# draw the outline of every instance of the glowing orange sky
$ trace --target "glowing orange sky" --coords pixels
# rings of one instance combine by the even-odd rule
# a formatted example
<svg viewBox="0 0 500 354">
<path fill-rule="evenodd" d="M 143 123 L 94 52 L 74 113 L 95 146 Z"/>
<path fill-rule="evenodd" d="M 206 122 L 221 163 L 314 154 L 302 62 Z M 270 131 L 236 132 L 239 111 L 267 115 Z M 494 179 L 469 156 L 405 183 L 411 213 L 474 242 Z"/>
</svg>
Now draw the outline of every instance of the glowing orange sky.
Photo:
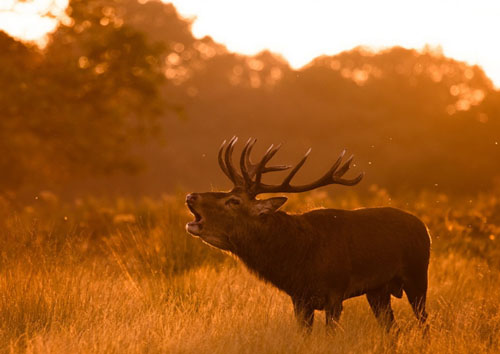
<svg viewBox="0 0 500 354">
<path fill-rule="evenodd" d="M 480 64 L 496 86 L 500 88 L 500 47 L 496 44 L 500 28 L 500 0 L 423 0 L 419 1 L 383 0 L 355 0 L 345 1 L 323 0 L 298 1 L 290 0 L 174 0 L 173 4 L 183 16 L 190 18 L 196 17 L 193 26 L 193 32 L 198 38 L 208 34 L 217 41 L 226 45 L 229 50 L 246 54 L 254 54 L 266 48 L 281 54 L 296 68 L 303 66 L 315 57 L 324 54 L 334 54 L 361 45 L 377 48 L 399 45 L 404 47 L 422 49 L 426 44 L 442 47 L 444 55 L 473 64 Z M 19 37 L 34 39 L 39 38 L 55 26 L 51 20 L 40 20 L 33 12 L 25 11 L 22 15 L 16 17 L 0 12 L 0 27 Z M 1 0 L 0 10 L 15 0 Z M 68 0 L 58 0 L 62 7 Z M 42 4 L 51 0 L 37 0 Z"/>
<path fill-rule="evenodd" d="M 500 29 L 500 0 L 427 0 L 413 1 L 391 0 L 352 0 L 346 1 L 324 0 L 299 1 L 289 0 L 258 0 L 246 1 L 224 0 L 173 0 L 174 4 L 181 14 L 188 17 L 197 16 L 192 29 L 196 36 L 210 35 L 217 41 L 226 45 L 230 50 L 247 54 L 253 54 L 265 48 L 280 53 L 296 68 L 304 65 L 320 54 L 334 54 L 361 45 L 380 48 L 398 45 L 410 48 L 422 49 L 426 44 L 442 47 L 444 55 L 473 64 L 481 65 L 497 86 L 500 87 L 500 47 L 496 44 Z"/>
</svg>

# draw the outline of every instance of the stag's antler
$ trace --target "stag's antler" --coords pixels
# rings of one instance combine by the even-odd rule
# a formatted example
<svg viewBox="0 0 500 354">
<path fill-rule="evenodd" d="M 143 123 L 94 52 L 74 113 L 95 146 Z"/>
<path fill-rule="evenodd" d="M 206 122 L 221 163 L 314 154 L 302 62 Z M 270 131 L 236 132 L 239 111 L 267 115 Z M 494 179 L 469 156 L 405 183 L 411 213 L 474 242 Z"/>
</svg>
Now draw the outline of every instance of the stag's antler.
<svg viewBox="0 0 500 354">
<path fill-rule="evenodd" d="M 262 174 L 270 172 L 286 170 L 292 166 L 287 165 L 265 166 L 277 152 L 280 148 L 281 144 L 275 147 L 272 144 L 258 163 L 253 163 L 250 158 L 251 151 L 256 141 L 254 138 L 250 138 L 245 145 L 241 153 L 240 162 L 241 175 L 237 172 L 232 163 L 232 154 L 238 137 L 233 137 L 226 146 L 226 141 L 224 141 L 219 150 L 218 158 L 220 166 L 223 171 L 234 184 L 236 188 L 243 188 L 249 195 L 254 196 L 263 193 L 297 193 L 312 190 L 324 186 L 332 184 L 338 184 L 351 186 L 360 182 L 364 175 L 364 171 L 354 179 L 345 179 L 341 177 L 349 170 L 353 157 L 349 157 L 345 163 L 339 168 L 346 151 L 344 149 L 335 163 L 322 177 L 311 183 L 305 185 L 295 186 L 289 184 L 298 171 L 304 164 L 311 150 L 310 148 L 300 161 L 289 173 L 280 185 L 269 185 L 261 182 Z"/>
</svg>

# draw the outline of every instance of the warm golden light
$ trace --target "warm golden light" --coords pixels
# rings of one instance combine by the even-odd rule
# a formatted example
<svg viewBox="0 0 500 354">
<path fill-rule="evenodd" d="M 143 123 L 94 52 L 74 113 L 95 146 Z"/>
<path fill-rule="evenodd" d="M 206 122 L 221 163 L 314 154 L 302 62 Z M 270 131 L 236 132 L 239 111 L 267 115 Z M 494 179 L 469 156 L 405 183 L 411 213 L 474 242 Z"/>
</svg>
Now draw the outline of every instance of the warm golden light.
<svg viewBox="0 0 500 354">
<path fill-rule="evenodd" d="M 43 44 L 44 36 L 55 29 L 67 5 L 68 0 L 43 0 L 22 2 L 14 0 L 2 0 L 0 3 L 0 29 L 15 37 L 29 40 L 33 40 Z"/>
<path fill-rule="evenodd" d="M 377 49 L 396 45 L 420 49 L 427 45 L 441 47 L 444 55 L 481 66 L 496 85 L 500 87 L 500 49 L 491 42 L 493 33 L 500 33 L 500 2 L 493 0 L 471 1 L 438 1 L 403 2 L 395 0 L 369 1 L 364 0 L 348 1 L 315 1 L 309 2 L 256 0 L 251 2 L 223 0 L 210 1 L 196 0 L 174 0 L 173 3 L 183 16 L 196 18 L 192 27 L 195 35 L 201 37 L 207 35 L 224 44 L 232 51 L 248 54 L 254 54 L 266 48 L 281 54 L 296 68 L 303 66 L 315 57 L 324 54 L 334 54 L 362 45 Z"/>
<path fill-rule="evenodd" d="M 386 0 L 376 2 L 361 0 L 344 2 L 336 1 L 316 1 L 312 2 L 255 0 L 251 2 L 223 0 L 210 1 L 198 0 L 173 0 L 173 4 L 183 16 L 194 19 L 193 32 L 197 37 L 208 36 L 227 46 L 229 50 L 246 54 L 254 54 L 265 49 L 282 54 L 296 69 L 322 54 L 335 54 L 361 45 L 376 49 L 398 45 L 403 47 L 420 49 L 427 45 L 441 47 L 444 55 L 481 66 L 498 87 L 500 85 L 500 49 L 491 43 L 491 34 L 500 32 L 500 2 L 493 0 L 472 1 L 468 0 L 453 2 L 447 1 L 437 2 L 426 0 L 417 3 Z M 41 18 L 38 13 L 52 4 L 58 5 L 54 12 L 60 14 L 68 0 L 43 0 L 30 4 L 17 4 L 14 11 L 10 11 L 16 1 L 4 0 L 0 6 L 0 28 L 17 37 L 38 41 L 46 33 L 53 30 L 57 24 L 53 18 Z"/>
<path fill-rule="evenodd" d="M 0 0 L 0 349 L 10 353 L 262 353 L 328 353 L 416 352 L 496 353 L 500 347 L 500 55 L 495 34 L 499 32 L 500 0 L 383 1 L 353 0 L 267 0 L 174 0 L 174 4 L 153 0 Z"/>
</svg>

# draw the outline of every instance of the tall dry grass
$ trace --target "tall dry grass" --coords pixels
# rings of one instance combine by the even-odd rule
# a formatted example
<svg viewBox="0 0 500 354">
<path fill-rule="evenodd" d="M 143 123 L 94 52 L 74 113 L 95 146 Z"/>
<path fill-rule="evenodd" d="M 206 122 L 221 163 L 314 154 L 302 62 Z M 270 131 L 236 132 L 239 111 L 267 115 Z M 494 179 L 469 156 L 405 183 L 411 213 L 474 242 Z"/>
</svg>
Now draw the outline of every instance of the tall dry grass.
<svg viewBox="0 0 500 354">
<path fill-rule="evenodd" d="M 155 201 L 100 200 L 90 199 L 69 204 L 59 202 L 55 196 L 43 195 L 31 205 L 14 211 L 5 203 L 1 204 L 0 237 L 0 350 L 4 352 L 71 353 L 363 353 L 401 352 L 408 353 L 498 353 L 500 345 L 500 199 L 493 194 L 479 196 L 471 201 L 451 201 L 446 196 L 432 193 L 394 200 L 384 190 L 373 189 L 372 195 L 359 200 L 352 196 L 335 201 L 320 193 L 291 198 L 289 210 L 304 210 L 317 206 L 354 207 L 362 205 L 395 205 L 414 212 L 427 222 L 433 235 L 433 243 L 428 300 L 430 332 L 428 337 L 423 337 L 406 299 L 393 299 L 395 315 L 401 331 L 398 337 L 386 334 L 377 324 L 364 298 L 347 300 L 339 328 L 333 333 L 325 329 L 323 313 L 317 313 L 312 335 L 305 335 L 296 326 L 290 301 L 287 296 L 249 274 L 238 261 L 201 243 L 185 234 L 184 223 L 191 218 L 184 207 L 182 197 L 170 197 Z"/>
</svg>

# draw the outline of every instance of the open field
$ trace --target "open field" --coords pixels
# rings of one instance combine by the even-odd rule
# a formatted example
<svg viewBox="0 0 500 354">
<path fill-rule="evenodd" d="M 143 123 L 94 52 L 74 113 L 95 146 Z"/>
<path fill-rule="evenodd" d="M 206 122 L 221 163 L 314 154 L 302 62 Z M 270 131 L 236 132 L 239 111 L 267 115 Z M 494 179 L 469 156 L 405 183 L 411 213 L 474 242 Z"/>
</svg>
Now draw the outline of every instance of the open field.
<svg viewBox="0 0 500 354">
<path fill-rule="evenodd" d="M 230 2 L 143 0 L 0 0 L 0 353 L 194 353 L 198 354 L 323 353 L 500 353 L 500 50 L 493 40 L 499 29 L 500 0 L 476 1 L 407 2 L 345 1 L 273 2 L 235 0 Z M 387 308 L 388 291 L 399 296 L 402 283 L 418 312 L 429 245 L 423 225 L 410 216 L 393 210 L 350 212 L 317 212 L 301 218 L 272 213 L 280 207 L 289 213 L 300 213 L 317 208 L 397 207 L 414 214 L 428 226 L 432 238 L 427 305 L 429 331 L 419 326 L 405 295 L 392 301 L 399 330 L 386 333 L 378 324 L 364 296 L 345 301 L 341 320 L 326 329 L 324 313 L 317 312 L 309 334 L 295 322 L 291 298 L 249 272 L 238 258 L 211 247 L 187 233 L 200 236 L 221 249 L 233 249 L 260 274 L 294 295 L 297 313 L 310 321 L 311 307 L 327 308 L 331 319 L 337 318 L 341 295 L 368 291 L 375 313 Z M 191 194 L 186 204 L 186 193 L 215 191 L 234 184 L 232 193 Z M 287 197 L 263 199 L 266 192 L 283 192 Z M 343 277 L 341 269 L 350 269 L 349 277 Z"/>
<path fill-rule="evenodd" d="M 5 352 L 62 353 L 95 352 L 118 353 L 358 353 L 383 352 L 438 353 L 495 353 L 500 347 L 500 199 L 493 193 L 464 201 L 450 200 L 444 195 L 430 193 L 394 200 L 384 191 L 375 188 L 362 200 L 349 195 L 335 202 L 320 192 L 290 199 L 287 209 L 291 211 L 301 211 L 320 206 L 353 208 L 359 206 L 394 205 L 414 212 L 428 224 L 433 238 L 428 301 L 430 336 L 423 339 L 406 299 L 393 299 L 396 319 L 402 330 L 399 337 L 387 336 L 378 326 L 365 299 L 361 297 L 346 301 L 339 329 L 333 334 L 325 330 L 323 314 L 317 313 L 314 329 L 310 336 L 305 336 L 296 326 L 290 301 L 287 296 L 255 278 L 236 260 L 203 244 L 185 233 L 183 224 L 191 218 L 184 206 L 182 197 L 166 197 L 160 200 L 78 200 L 70 204 L 59 202 L 56 196 L 44 192 L 32 205 L 12 211 L 5 201 L 1 204 L 0 237 L 0 351 Z"/>
</svg>

